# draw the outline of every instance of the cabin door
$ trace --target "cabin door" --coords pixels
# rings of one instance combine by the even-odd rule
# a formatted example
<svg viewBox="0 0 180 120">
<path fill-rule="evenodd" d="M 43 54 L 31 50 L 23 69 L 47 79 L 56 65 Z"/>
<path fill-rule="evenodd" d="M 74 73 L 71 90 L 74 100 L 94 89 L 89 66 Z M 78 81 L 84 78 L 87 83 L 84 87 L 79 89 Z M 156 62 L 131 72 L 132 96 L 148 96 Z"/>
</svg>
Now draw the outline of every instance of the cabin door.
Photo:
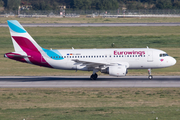
<svg viewBox="0 0 180 120">
<path fill-rule="evenodd" d="M 147 58 L 147 62 L 153 62 L 153 51 L 150 51 L 148 50 Z"/>
</svg>

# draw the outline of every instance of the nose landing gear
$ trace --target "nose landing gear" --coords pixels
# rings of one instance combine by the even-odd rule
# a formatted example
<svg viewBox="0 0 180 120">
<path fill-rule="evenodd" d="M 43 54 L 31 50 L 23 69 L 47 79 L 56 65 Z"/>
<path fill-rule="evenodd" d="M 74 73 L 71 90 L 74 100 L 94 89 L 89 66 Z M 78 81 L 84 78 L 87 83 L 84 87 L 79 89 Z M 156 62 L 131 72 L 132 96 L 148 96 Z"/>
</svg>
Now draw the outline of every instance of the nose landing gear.
<svg viewBox="0 0 180 120">
<path fill-rule="evenodd" d="M 151 74 L 151 69 L 148 69 L 148 75 L 149 73 L 148 79 L 151 79 L 149 80 L 153 79 L 153 76 Z"/>
</svg>

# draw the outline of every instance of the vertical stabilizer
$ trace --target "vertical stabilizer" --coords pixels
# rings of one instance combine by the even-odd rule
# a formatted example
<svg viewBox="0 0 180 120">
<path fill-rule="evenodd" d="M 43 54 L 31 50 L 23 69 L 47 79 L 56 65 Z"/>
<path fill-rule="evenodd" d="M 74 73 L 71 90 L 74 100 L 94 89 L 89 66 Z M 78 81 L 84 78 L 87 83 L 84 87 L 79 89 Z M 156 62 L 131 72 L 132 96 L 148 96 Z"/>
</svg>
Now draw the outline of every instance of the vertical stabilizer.
<svg viewBox="0 0 180 120">
<path fill-rule="evenodd" d="M 35 51 L 39 50 L 37 51 L 41 50 L 41 48 L 36 42 L 29 34 L 21 25 L 17 20 L 9 20 L 7 21 L 9 28 L 13 44 L 15 52 L 26 52 L 27 50 L 30 51 Z"/>
<path fill-rule="evenodd" d="M 4 56 L 8 58 L 23 62 L 25 62 L 41 66 L 48 67 L 52 68 L 52 67 L 46 60 L 45 56 L 43 56 L 43 54 L 47 56 L 45 52 L 43 50 L 36 42 L 28 33 L 20 24 L 17 20 L 7 20 L 12 40 L 15 52 L 7 53 Z M 48 58 L 50 58 L 49 56 Z M 48 50 L 47 51 L 48 53 Z"/>
</svg>

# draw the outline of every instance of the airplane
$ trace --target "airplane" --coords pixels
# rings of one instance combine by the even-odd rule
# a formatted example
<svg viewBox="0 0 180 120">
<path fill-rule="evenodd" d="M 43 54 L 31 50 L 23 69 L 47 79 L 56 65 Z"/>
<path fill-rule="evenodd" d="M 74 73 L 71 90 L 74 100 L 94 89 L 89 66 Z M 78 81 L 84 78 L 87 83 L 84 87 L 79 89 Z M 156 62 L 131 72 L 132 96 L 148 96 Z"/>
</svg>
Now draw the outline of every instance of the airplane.
<svg viewBox="0 0 180 120">
<path fill-rule="evenodd" d="M 149 48 L 122 48 L 100 49 L 58 49 L 59 50 L 50 49 L 50 50 L 40 47 L 37 43 L 21 25 L 17 20 L 7 20 L 15 52 L 5 53 L 4 57 L 14 60 L 22 62 L 36 65 L 50 68 L 68 70 L 75 70 L 90 71 L 94 71 L 90 77 L 91 80 L 96 80 L 98 76 L 97 73 L 99 71 L 102 73 L 108 74 L 111 76 L 123 77 L 128 73 L 128 69 L 148 69 L 149 79 L 154 79 L 151 73 L 151 69 L 162 68 L 172 66 L 176 64 L 176 59 L 175 59 L 162 50 Z"/>
</svg>

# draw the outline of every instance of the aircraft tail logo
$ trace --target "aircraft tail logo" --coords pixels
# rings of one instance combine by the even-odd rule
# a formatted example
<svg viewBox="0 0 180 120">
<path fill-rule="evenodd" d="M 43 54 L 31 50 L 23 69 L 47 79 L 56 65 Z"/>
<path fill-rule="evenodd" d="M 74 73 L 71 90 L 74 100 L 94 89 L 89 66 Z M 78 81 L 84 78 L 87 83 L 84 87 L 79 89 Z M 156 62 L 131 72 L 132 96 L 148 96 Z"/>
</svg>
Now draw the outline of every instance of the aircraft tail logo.
<svg viewBox="0 0 180 120">
<path fill-rule="evenodd" d="M 14 45 L 15 52 L 20 52 L 33 51 L 37 51 L 41 49 L 41 48 L 36 42 L 29 34 L 20 24 L 18 21 L 14 20 L 8 20 L 8 22 L 7 20 L 10 31 L 11 36 L 13 43 L 13 47 Z"/>
<path fill-rule="evenodd" d="M 6 52 L 5 57 L 9 57 L 8 58 L 17 60 L 23 62 L 27 62 L 29 63 L 38 65 L 47 67 L 51 67 L 51 65 L 49 65 L 43 56 L 43 54 L 45 54 L 44 50 L 43 50 L 29 34 L 20 24 L 17 20 L 7 20 L 12 40 L 15 52 L 7 53 Z"/>
</svg>

